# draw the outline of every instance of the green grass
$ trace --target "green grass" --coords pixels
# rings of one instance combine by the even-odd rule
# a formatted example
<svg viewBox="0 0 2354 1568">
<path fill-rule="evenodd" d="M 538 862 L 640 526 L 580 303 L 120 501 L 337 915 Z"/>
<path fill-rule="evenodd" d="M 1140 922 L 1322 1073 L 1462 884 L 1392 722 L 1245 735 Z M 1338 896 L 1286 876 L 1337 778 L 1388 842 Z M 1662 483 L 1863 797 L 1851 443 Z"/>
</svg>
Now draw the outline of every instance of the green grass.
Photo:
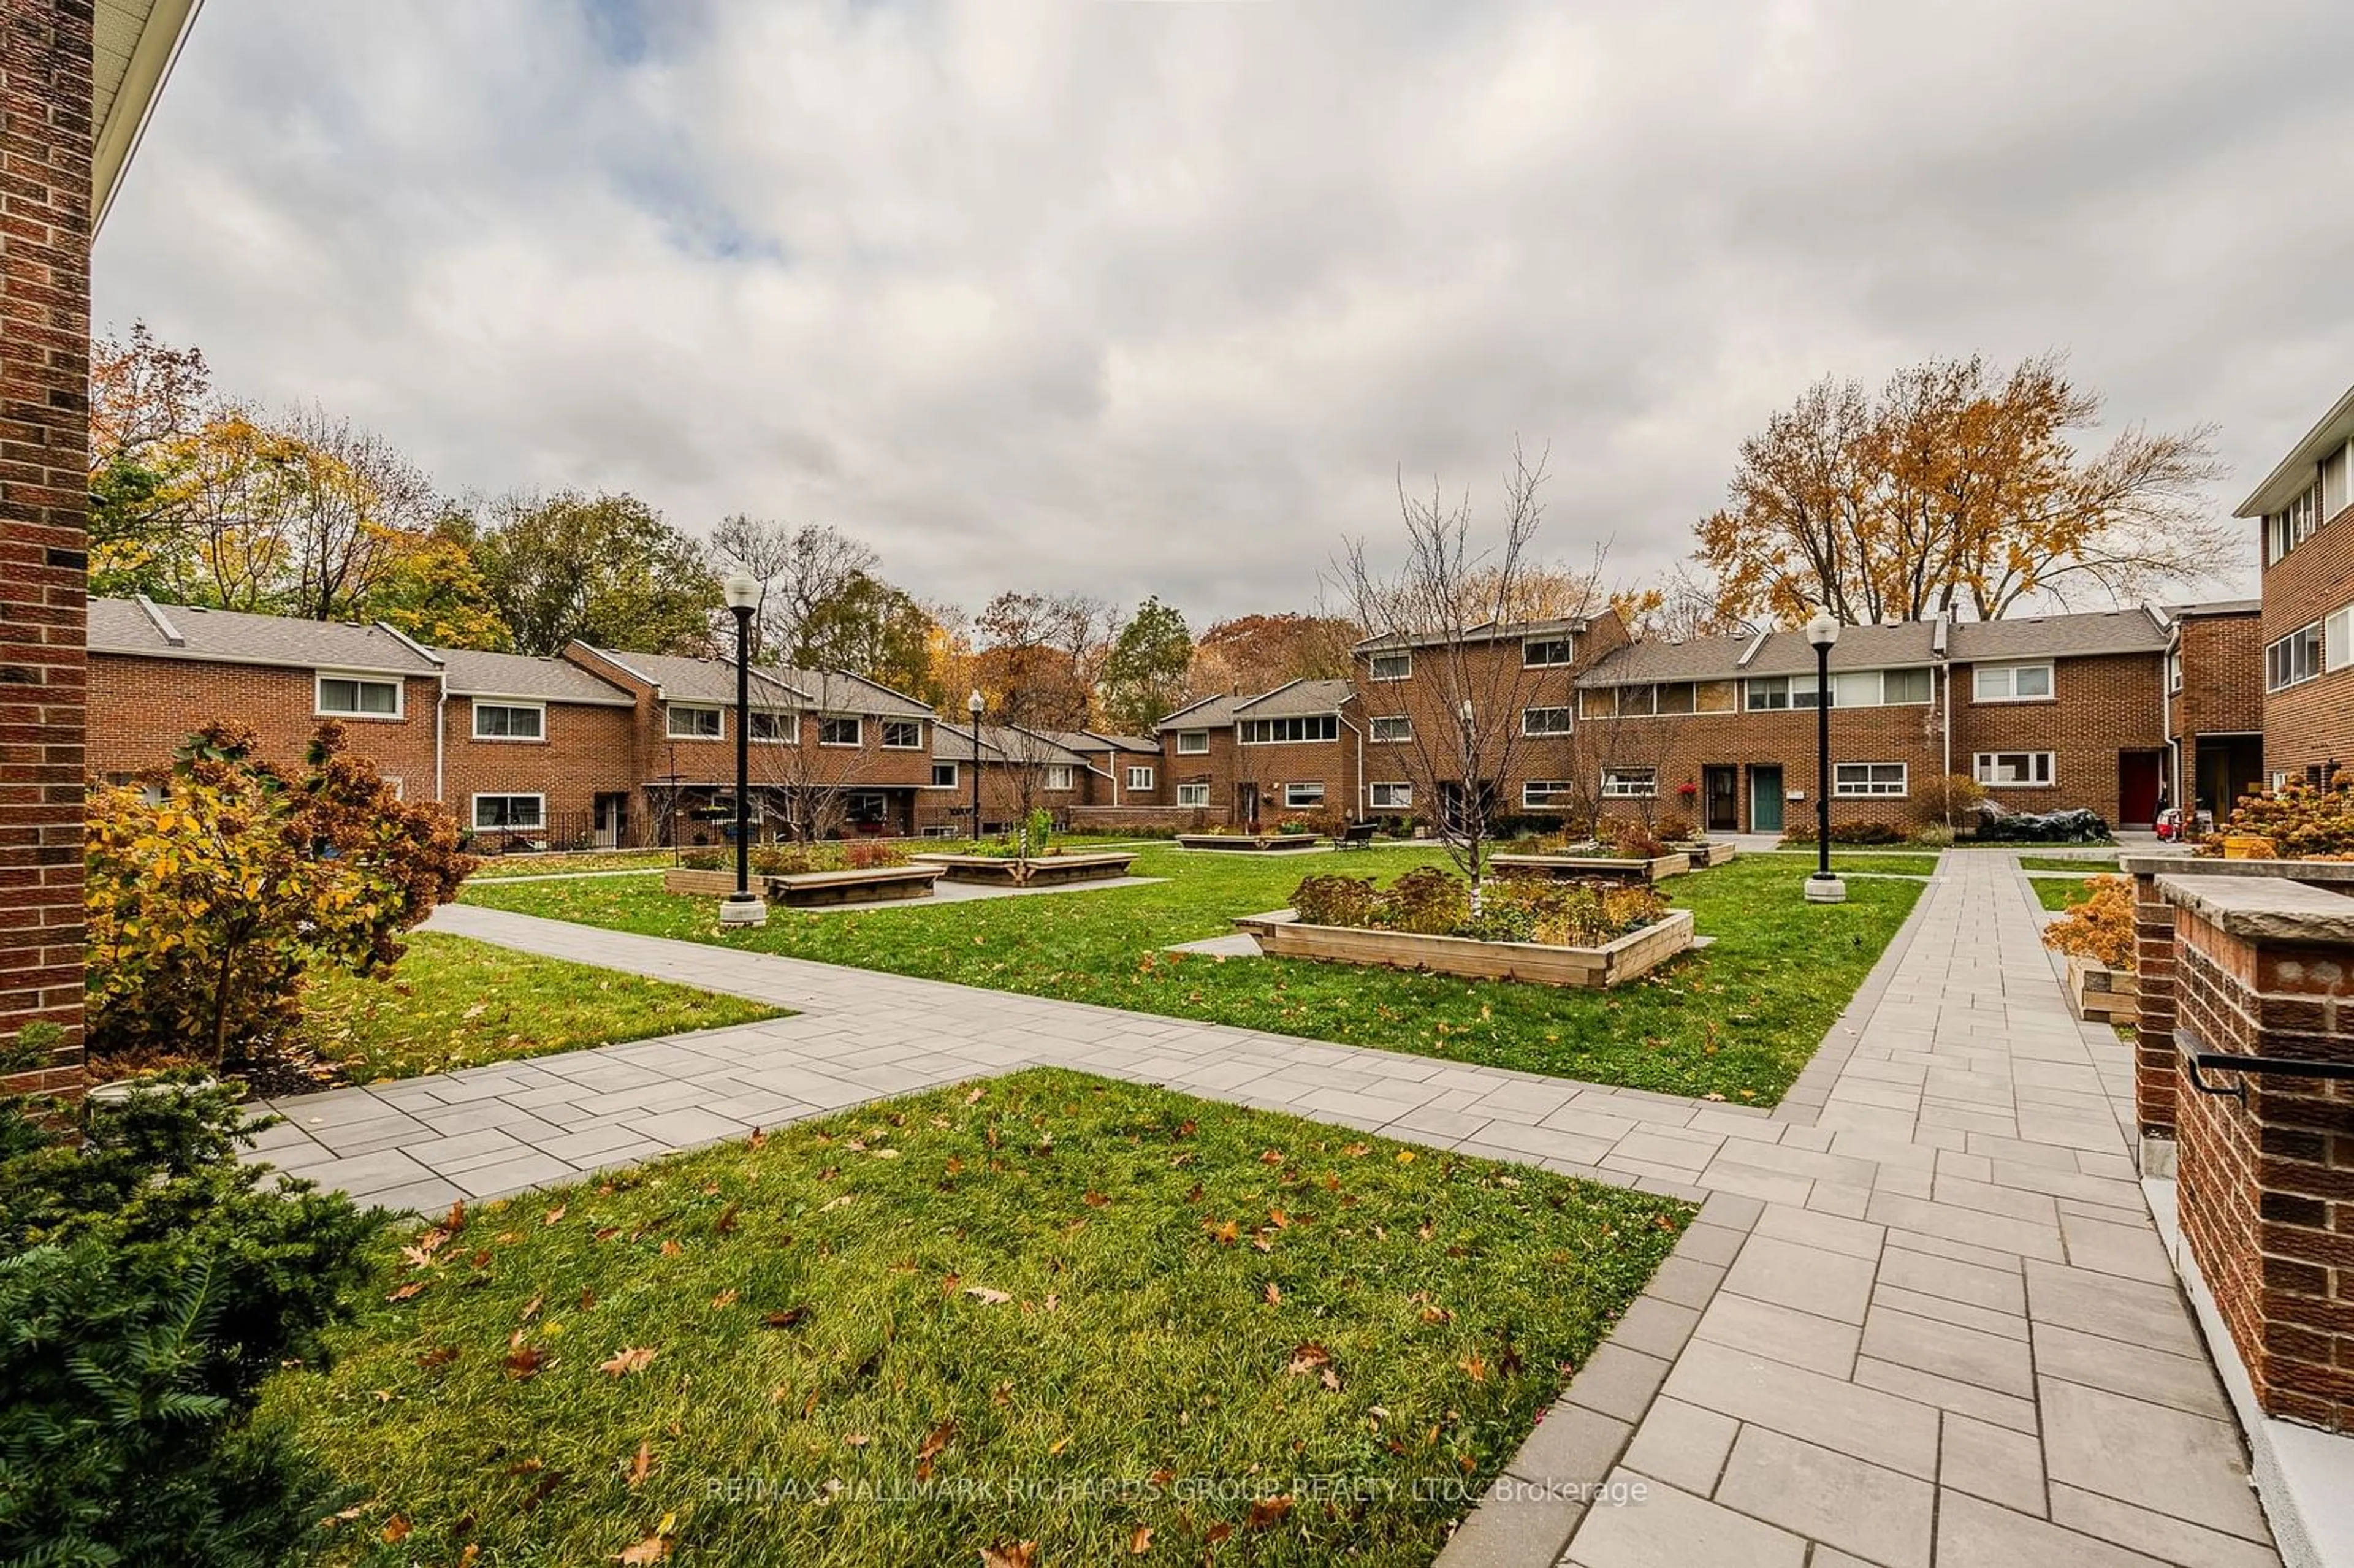
<svg viewBox="0 0 2354 1568">
<path fill-rule="evenodd" d="M 2083 871 L 2087 874 L 2094 874 L 2104 871 L 2114 872 L 2118 864 L 2117 857 L 2112 854 L 2074 858 L 2049 855 L 2023 855 L 2019 863 L 2022 869 L 2031 871 Z"/>
<path fill-rule="evenodd" d="M 363 1083 L 780 1016 L 781 1011 L 750 1001 L 609 969 L 513 951 L 460 937 L 429 932 L 414 935 L 392 975 L 379 980 L 338 974 L 316 978 L 306 990 L 303 1043 Z"/>
<path fill-rule="evenodd" d="M 1835 872 L 1925 876 L 1935 875 L 1937 863 L 1935 852 L 1915 852 L 1848 853 L 1835 849 L 1830 861 Z M 1771 855 L 1800 858 L 1810 872 L 1819 860 L 1815 849 L 1808 848 L 1744 853 L 1749 855 Z"/>
<path fill-rule="evenodd" d="M 2084 901 L 2090 895 L 2084 879 L 2046 876 L 2029 879 L 2041 906 L 2046 910 L 2062 911 Z"/>
<path fill-rule="evenodd" d="M 467 888 L 467 902 L 588 924 L 1179 1017 L 1645 1088 L 1769 1104 L 1787 1089 L 1921 894 L 1917 881 L 1857 878 L 1844 905 L 1808 906 L 1800 894 L 1810 862 L 1787 856 L 1745 856 L 1726 866 L 1672 878 L 1661 886 L 1716 942 L 1625 987 L 1600 992 L 1290 960 L 1170 954 L 1169 945 L 1231 933 L 1230 916 L 1286 906 L 1300 877 L 1310 873 L 1389 875 L 1444 858 L 1432 849 L 1380 849 L 1281 862 L 1155 847 L 1139 854 L 1136 874 L 1168 879 L 1155 885 L 849 913 L 778 913 L 758 932 L 720 932 L 710 900 L 673 897 L 635 878 Z"/>
<path fill-rule="evenodd" d="M 330 1372 L 296 1369 L 272 1380 L 262 1408 L 371 1500 L 329 1537 L 328 1560 L 380 1565 L 478 1561 L 493 1565 L 606 1563 L 671 1521 L 675 1563 L 741 1566 L 976 1563 L 982 1549 L 1037 1542 L 1039 1565 L 1122 1563 L 1148 1530 L 1146 1561 L 1421 1566 L 1666 1254 L 1691 1211 L 1668 1199 L 1396 1144 L 1315 1123 L 1047 1069 L 964 1089 L 937 1091 L 475 1213 L 421 1267 L 386 1246 L 378 1286 Z M 1304 1481 L 1350 1478 L 1371 1494 L 1325 1507 Z M 628 1350 L 653 1352 L 639 1371 L 599 1370 Z M 511 1374 L 515 1349 L 538 1353 L 533 1376 Z"/>
<path fill-rule="evenodd" d="M 531 876 L 627 870 L 655 871 L 674 863 L 672 853 L 666 849 L 504 854 L 482 856 L 471 881 L 493 881 Z"/>
</svg>

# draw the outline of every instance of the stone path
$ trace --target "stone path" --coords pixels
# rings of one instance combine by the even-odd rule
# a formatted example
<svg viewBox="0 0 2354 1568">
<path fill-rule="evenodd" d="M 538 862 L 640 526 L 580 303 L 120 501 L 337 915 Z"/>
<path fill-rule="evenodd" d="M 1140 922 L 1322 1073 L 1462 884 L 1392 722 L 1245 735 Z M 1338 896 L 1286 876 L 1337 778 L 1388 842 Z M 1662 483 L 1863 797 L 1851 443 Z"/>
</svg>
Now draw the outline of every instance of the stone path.
<svg viewBox="0 0 2354 1568">
<path fill-rule="evenodd" d="M 2240 1568 L 2276 1563 L 2231 1414 L 2149 1218 L 2128 1157 L 2129 1060 L 2120 1042 L 2066 1013 L 2029 885 L 2010 855 L 1947 853 L 1917 913 L 1796 1087 L 1772 1113 L 619 934 L 459 906 L 437 914 L 434 926 L 514 947 L 682 980 L 801 1010 L 794 1018 L 286 1101 L 263 1158 L 383 1202 L 430 1210 L 941 1082 L 1045 1062 L 1274 1107 L 1422 1142 L 1706 1199 L 1700 1220 L 1448 1547 L 1444 1563 L 1626 1568 L 1746 1563 L 1806 1568 L 2125 1568 L 2151 1563 Z M 1589 1507 L 1582 1487 L 1612 1482 Z"/>
</svg>

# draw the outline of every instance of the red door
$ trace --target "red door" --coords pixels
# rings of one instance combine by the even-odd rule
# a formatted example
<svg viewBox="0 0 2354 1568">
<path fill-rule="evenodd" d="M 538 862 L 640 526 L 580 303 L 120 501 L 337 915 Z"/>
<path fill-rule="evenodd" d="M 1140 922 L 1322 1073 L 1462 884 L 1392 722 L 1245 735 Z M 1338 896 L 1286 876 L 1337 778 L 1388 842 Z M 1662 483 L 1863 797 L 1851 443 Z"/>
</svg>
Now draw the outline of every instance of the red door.
<svg viewBox="0 0 2354 1568">
<path fill-rule="evenodd" d="M 2119 756 L 2119 825 L 2143 827 L 2155 824 L 2162 768 L 2161 754 L 2154 752 L 2124 752 Z"/>
</svg>

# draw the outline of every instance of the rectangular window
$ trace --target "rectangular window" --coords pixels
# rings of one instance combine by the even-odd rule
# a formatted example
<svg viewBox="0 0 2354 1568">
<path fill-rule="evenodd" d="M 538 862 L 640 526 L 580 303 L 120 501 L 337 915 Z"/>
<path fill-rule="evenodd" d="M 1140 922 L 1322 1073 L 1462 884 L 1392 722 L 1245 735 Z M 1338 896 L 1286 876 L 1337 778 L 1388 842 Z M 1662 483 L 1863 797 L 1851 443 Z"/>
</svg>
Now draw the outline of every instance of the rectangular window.
<svg viewBox="0 0 2354 1568">
<path fill-rule="evenodd" d="M 472 797 L 472 822 L 477 831 L 514 831 L 537 830 L 545 825 L 545 798 L 538 794 L 477 794 Z"/>
<path fill-rule="evenodd" d="M 2335 672 L 2354 663 L 2354 606 L 2349 606 L 2328 616 L 2324 622 L 2324 652 L 2323 664 L 2326 671 Z"/>
<path fill-rule="evenodd" d="M 1536 668 L 1565 666 L 1575 662 L 1574 641 L 1566 636 L 1528 641 L 1523 641 L 1523 668 Z"/>
<path fill-rule="evenodd" d="M 2050 699 L 2053 693 L 2052 664 L 2044 662 L 2010 665 L 1980 665 L 1974 667 L 1974 700 L 1983 703 Z"/>
<path fill-rule="evenodd" d="M 1126 788 L 1132 791 L 1150 791 L 1155 786 L 1155 769 L 1149 766 L 1130 766 L 1126 772 Z"/>
<path fill-rule="evenodd" d="M 1338 716 L 1328 715 L 1244 721 L 1240 741 L 1247 745 L 1285 744 L 1334 740 L 1338 738 Z"/>
<path fill-rule="evenodd" d="M 1177 804 L 1182 807 L 1207 807 L 1210 802 L 1210 786 L 1205 783 L 1182 784 L 1177 787 Z"/>
<path fill-rule="evenodd" d="M 2183 664 L 2179 647 L 2168 650 L 2166 660 L 2166 671 L 2168 692 L 2179 693 L 2183 689 Z"/>
<path fill-rule="evenodd" d="M 1928 704 L 1933 698 L 1934 671 L 1925 668 L 1882 671 L 1882 703 L 1890 705 Z"/>
<path fill-rule="evenodd" d="M 1370 679 L 1373 681 L 1397 681 L 1410 678 L 1412 671 L 1412 657 L 1409 652 L 1373 653 L 1369 660 Z"/>
<path fill-rule="evenodd" d="M 1574 789 L 1574 784 L 1567 780 L 1527 780 L 1522 786 L 1522 807 L 1528 810 L 1536 810 L 1569 803 L 1567 799 Z"/>
<path fill-rule="evenodd" d="M 472 703 L 472 738 L 485 740 L 525 740 L 536 741 L 545 739 L 545 707 L 540 705 L 491 704 L 477 700 Z"/>
<path fill-rule="evenodd" d="M 1177 733 L 1176 750 L 1179 755 L 1206 755 L 1210 750 L 1210 733 L 1205 729 L 1196 730 L 1182 730 Z"/>
<path fill-rule="evenodd" d="M 1297 810 L 1310 810 L 1319 808 L 1324 803 L 1325 789 L 1323 783 L 1292 783 L 1284 786 L 1284 799 L 1287 809 Z"/>
<path fill-rule="evenodd" d="M 1411 740 L 1413 732 L 1410 717 L 1404 715 L 1375 716 L 1370 720 L 1370 736 L 1375 742 L 1405 742 Z"/>
<path fill-rule="evenodd" d="M 1657 793 L 1657 777 L 1655 768 L 1612 768 L 1603 769 L 1601 793 L 1606 798 L 1654 798 Z"/>
<path fill-rule="evenodd" d="M 889 749 L 920 749 L 923 745 L 923 727 L 920 721 L 886 719 L 882 722 L 882 747 Z"/>
<path fill-rule="evenodd" d="M 1073 768 L 1069 765 L 1049 765 L 1044 770 L 1043 787 L 1045 790 L 1062 792 L 1070 790 L 1073 786 Z"/>
<path fill-rule="evenodd" d="M 1903 763 L 1838 763 L 1834 770 L 1834 797 L 1840 798 L 1902 797 L 1907 793 L 1908 765 Z"/>
<path fill-rule="evenodd" d="M 2301 629 L 2269 645 L 2266 651 L 2266 690 L 2276 691 L 2312 679 L 2322 673 L 2324 641 L 2320 622 Z"/>
<path fill-rule="evenodd" d="M 1410 782 L 1395 781 L 1373 782 L 1369 787 L 1369 799 L 1371 806 L 1375 810 L 1411 810 L 1413 803 L 1413 793 Z"/>
<path fill-rule="evenodd" d="M 397 719 L 403 716 L 403 684 L 401 681 L 322 674 L 316 678 L 316 713 L 324 715 Z"/>
<path fill-rule="evenodd" d="M 1565 707 L 1535 707 L 1524 709 L 1522 715 L 1522 735 L 1529 736 L 1571 734 L 1573 727 L 1572 709 Z"/>
<path fill-rule="evenodd" d="M 1982 784 L 1995 788 L 2050 787 L 2054 781 L 2054 754 L 2050 752 L 1976 753 L 1974 777 Z"/>
<path fill-rule="evenodd" d="M 1618 716 L 1650 716 L 1656 712 L 1656 687 L 1648 683 L 1617 687 L 1616 711 Z"/>
<path fill-rule="evenodd" d="M 931 767 L 931 788 L 951 789 L 956 788 L 959 782 L 959 764 L 952 762 L 936 762 Z"/>
<path fill-rule="evenodd" d="M 1657 712 L 1664 716 L 1688 715 L 1696 712 L 1696 686 L 1691 682 L 1659 683 L 1655 688 Z"/>
<path fill-rule="evenodd" d="M 666 709 L 667 737 L 677 739 L 717 739 L 723 736 L 722 711 L 719 707 L 670 704 Z"/>
<path fill-rule="evenodd" d="M 863 744 L 863 720 L 854 716 L 824 717 L 821 722 L 820 745 L 823 747 L 855 747 Z"/>
<path fill-rule="evenodd" d="M 1818 706 L 1818 687 L 1816 675 L 1753 678 L 1746 681 L 1746 707 L 1751 711 L 1810 710 Z"/>
<path fill-rule="evenodd" d="M 1699 713 L 1732 713 L 1737 710 L 1737 683 L 1726 680 L 1698 682 L 1694 683 L 1694 712 Z"/>
<path fill-rule="evenodd" d="M 749 710 L 748 733 L 751 741 L 758 743 L 791 744 L 798 742 L 798 715 L 762 709 Z"/>
</svg>

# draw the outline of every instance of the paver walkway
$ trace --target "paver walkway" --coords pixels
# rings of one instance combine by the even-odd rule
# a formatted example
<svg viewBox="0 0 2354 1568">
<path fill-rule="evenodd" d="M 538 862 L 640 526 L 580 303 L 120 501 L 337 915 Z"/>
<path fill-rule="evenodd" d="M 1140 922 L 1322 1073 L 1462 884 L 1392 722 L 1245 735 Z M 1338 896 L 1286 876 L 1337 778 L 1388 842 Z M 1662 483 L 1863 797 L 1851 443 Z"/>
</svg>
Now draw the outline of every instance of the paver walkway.
<svg viewBox="0 0 2354 1568">
<path fill-rule="evenodd" d="M 285 1101 L 264 1159 L 384 1202 L 429 1210 L 928 1085 L 1044 1062 L 1150 1082 L 1478 1153 L 1708 1198 L 1702 1220 L 1508 1470 L 1543 1496 L 1483 1505 L 1447 1552 L 1447 1563 L 1661 1568 L 1726 1563 L 1814 1568 L 2112 1568 L 2276 1564 L 2229 1409 L 2147 1214 L 2128 1155 L 2129 1060 L 2115 1036 L 2070 1017 L 2038 935 L 2041 911 L 2009 855 L 1948 853 L 1918 913 L 1799 1085 L 1773 1113 L 642 938 L 459 906 L 436 915 L 437 928 L 800 1008 L 793 1018 Z M 1565 1500 L 1558 1484 L 1608 1476 L 1620 1504 Z"/>
</svg>

